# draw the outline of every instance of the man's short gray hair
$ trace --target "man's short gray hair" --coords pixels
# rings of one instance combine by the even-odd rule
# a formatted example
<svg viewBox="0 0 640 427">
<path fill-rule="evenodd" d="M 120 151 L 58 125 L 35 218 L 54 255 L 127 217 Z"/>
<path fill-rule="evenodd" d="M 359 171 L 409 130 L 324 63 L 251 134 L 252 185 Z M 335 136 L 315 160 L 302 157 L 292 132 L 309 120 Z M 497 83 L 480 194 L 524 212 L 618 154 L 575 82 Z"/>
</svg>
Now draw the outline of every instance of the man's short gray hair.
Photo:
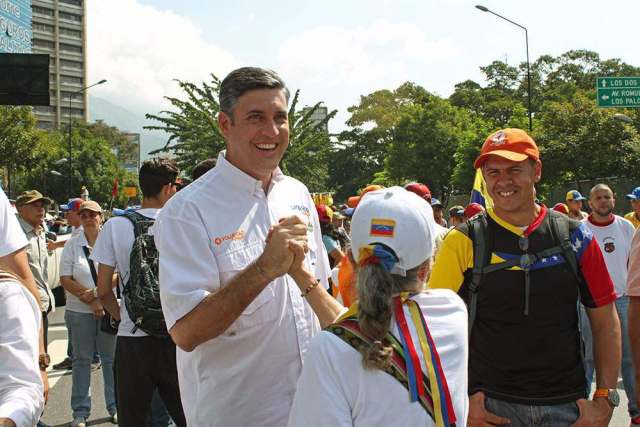
<svg viewBox="0 0 640 427">
<path fill-rule="evenodd" d="M 275 71 L 256 67 L 244 67 L 235 70 L 228 74 L 221 83 L 219 94 L 219 102 L 220 110 L 228 115 L 233 119 L 233 109 L 240 96 L 250 91 L 260 89 L 282 89 L 285 95 L 288 104 L 290 93 L 284 81 Z"/>
</svg>

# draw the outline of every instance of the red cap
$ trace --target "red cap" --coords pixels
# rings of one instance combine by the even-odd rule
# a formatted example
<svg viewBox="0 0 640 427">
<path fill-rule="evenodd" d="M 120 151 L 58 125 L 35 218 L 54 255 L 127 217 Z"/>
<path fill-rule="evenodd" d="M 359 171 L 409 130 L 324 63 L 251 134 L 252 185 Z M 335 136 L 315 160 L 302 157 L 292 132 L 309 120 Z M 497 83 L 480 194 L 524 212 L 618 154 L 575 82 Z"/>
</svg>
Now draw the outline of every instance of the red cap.
<svg viewBox="0 0 640 427">
<path fill-rule="evenodd" d="M 347 201 L 347 205 L 352 208 L 358 207 L 357 206 L 364 195 L 369 192 L 379 190 L 385 188 L 383 187 L 384 186 L 371 184 L 366 187 L 360 191 L 360 195 L 358 196 L 353 196 L 348 198 Z"/>
<path fill-rule="evenodd" d="M 483 206 L 477 203 L 471 203 L 465 208 L 464 212 L 464 216 L 470 219 L 471 218 L 485 210 Z"/>
<path fill-rule="evenodd" d="M 332 219 L 333 215 L 333 212 L 331 208 L 325 205 L 317 205 L 316 208 L 319 217 L 319 221 L 323 223 L 330 223 Z"/>
<path fill-rule="evenodd" d="M 520 162 L 530 158 L 535 160 L 539 160 L 539 150 L 534 140 L 523 130 L 514 128 L 507 128 L 494 133 L 487 138 L 482 147 L 480 154 L 476 159 L 473 167 L 478 168 L 482 166 L 489 155 L 496 155 L 512 161 Z"/>
<path fill-rule="evenodd" d="M 554 211 L 560 212 L 567 215 L 569 214 L 569 210 L 567 205 L 564 203 L 556 203 L 553 208 Z"/>
<path fill-rule="evenodd" d="M 428 202 L 432 202 L 431 201 L 432 196 L 429 188 L 424 184 L 415 182 L 404 185 L 404 189 L 414 193 Z"/>
</svg>

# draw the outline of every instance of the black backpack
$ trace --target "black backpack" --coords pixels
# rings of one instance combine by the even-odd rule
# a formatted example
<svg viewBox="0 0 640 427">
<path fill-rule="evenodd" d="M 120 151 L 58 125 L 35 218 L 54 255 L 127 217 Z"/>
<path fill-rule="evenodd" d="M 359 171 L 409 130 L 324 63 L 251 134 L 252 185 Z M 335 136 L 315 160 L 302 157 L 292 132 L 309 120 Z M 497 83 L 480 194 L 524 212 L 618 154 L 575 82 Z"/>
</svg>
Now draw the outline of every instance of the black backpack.
<svg viewBox="0 0 640 427">
<path fill-rule="evenodd" d="M 136 212 L 128 212 L 122 215 L 132 222 L 134 229 L 134 241 L 130 256 L 130 267 L 129 278 L 123 289 L 123 295 L 126 309 L 135 326 L 130 333 L 135 332 L 138 328 L 152 336 L 163 338 L 169 337 L 160 301 L 159 282 L 159 255 L 153 237 L 147 233 L 149 228 L 155 221 Z"/>
<path fill-rule="evenodd" d="M 469 332 L 470 334 L 477 314 L 477 294 L 484 275 L 496 271 L 516 266 L 521 267 L 525 274 L 526 299 L 525 304 L 525 314 L 528 314 L 530 277 L 530 268 L 537 260 L 556 255 L 562 255 L 566 261 L 572 273 L 579 283 L 583 283 L 583 279 L 578 267 L 577 254 L 573 249 L 570 238 L 570 221 L 568 217 L 555 211 L 549 210 L 552 238 L 556 245 L 535 254 L 525 253 L 520 258 L 495 264 L 490 264 L 493 242 L 493 233 L 489 232 L 489 227 L 485 212 L 478 215 L 468 221 L 469 238 L 473 241 L 473 267 L 470 278 L 467 282 L 469 293 L 469 301 L 468 305 L 469 315 Z"/>
</svg>

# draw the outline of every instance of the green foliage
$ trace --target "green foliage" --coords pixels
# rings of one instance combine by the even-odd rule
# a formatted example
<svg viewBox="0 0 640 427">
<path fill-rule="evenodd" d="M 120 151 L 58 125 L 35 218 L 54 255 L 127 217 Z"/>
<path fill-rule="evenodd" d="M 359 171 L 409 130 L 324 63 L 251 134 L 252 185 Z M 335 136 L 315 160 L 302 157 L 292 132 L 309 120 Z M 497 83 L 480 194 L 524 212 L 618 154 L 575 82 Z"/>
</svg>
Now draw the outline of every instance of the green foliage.
<svg viewBox="0 0 640 427">
<path fill-rule="evenodd" d="M 161 123 L 157 125 L 145 126 L 145 129 L 165 131 L 170 135 L 166 145 L 162 149 L 153 151 L 149 154 L 167 153 L 171 154 L 185 174 L 190 176 L 192 170 L 198 162 L 216 156 L 225 146 L 224 140 L 218 129 L 217 120 L 217 115 L 219 111 L 218 97 L 220 81 L 215 75 L 211 74 L 211 82 L 202 82 L 201 86 L 179 80 L 175 80 L 186 96 L 186 100 L 172 97 L 165 97 L 170 103 L 174 109 L 173 111 L 162 111 L 157 114 L 146 114 L 146 118 Z"/>
<path fill-rule="evenodd" d="M 323 105 L 318 103 L 311 107 L 297 110 L 300 90 L 296 90 L 288 112 L 290 127 L 289 145 L 280 165 L 284 173 L 298 179 L 306 184 L 311 192 L 326 192 L 328 175 L 328 160 L 331 150 L 331 142 L 328 134 L 325 129 L 329 120 L 335 116 L 338 110 L 333 110 L 322 120 L 318 122 L 311 119 L 312 115 Z"/>
</svg>

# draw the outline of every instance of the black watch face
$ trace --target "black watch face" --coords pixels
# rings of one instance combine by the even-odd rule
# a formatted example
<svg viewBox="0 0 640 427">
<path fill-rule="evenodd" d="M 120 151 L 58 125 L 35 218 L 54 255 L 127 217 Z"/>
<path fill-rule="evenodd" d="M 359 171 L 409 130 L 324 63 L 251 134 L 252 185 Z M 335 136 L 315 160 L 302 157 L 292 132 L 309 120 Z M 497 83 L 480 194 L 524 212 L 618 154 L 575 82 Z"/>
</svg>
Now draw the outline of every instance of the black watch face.
<svg viewBox="0 0 640 427">
<path fill-rule="evenodd" d="M 609 392 L 608 399 L 611 404 L 615 407 L 617 407 L 618 406 L 620 402 L 620 398 L 618 393 L 617 390 L 613 389 L 612 388 Z"/>
</svg>

